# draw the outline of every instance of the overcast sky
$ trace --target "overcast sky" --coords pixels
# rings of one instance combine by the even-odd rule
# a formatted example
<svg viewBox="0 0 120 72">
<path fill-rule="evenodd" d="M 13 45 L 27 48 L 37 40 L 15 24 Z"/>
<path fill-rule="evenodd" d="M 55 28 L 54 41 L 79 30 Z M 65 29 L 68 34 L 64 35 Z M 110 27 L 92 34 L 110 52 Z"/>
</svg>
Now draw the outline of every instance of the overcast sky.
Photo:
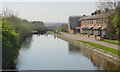
<svg viewBox="0 0 120 72">
<path fill-rule="evenodd" d="M 97 9 L 97 3 L 95 2 L 6 2 L 2 3 L 3 5 L 2 9 L 3 8 L 7 8 L 14 11 L 16 13 L 22 18 L 29 20 L 37 20 L 47 22 L 66 22 L 68 21 L 68 17 L 70 16 L 74 16 L 75 14 L 75 16 L 82 15 L 84 14 L 89 15 L 94 11 Z M 95 0 L 91 0 L 93 1 Z M 1 2 L 0 4 L 1 6 Z"/>
<path fill-rule="evenodd" d="M 103 0 L 0 0 L 0 2 L 92 2 L 101 1 Z M 109 1 L 111 0 L 107 0 Z"/>
</svg>

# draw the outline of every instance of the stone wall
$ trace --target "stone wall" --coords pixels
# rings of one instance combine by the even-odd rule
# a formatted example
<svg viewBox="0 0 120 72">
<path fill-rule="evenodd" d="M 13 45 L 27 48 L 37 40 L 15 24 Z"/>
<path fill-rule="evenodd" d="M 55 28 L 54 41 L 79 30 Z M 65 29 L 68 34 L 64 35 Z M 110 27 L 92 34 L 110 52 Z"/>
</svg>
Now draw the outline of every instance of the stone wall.
<svg viewBox="0 0 120 72">
<path fill-rule="evenodd" d="M 100 49 L 94 47 L 80 42 L 78 42 L 73 39 L 71 39 L 63 35 L 62 35 L 52 34 L 56 36 L 57 36 L 57 37 L 69 42 L 74 45 L 80 48 L 81 48 L 81 47 L 89 50 L 93 52 L 94 53 L 98 54 L 98 55 L 103 57 L 109 61 L 114 62 L 116 64 L 120 65 L 120 56 L 110 53 Z"/>
</svg>

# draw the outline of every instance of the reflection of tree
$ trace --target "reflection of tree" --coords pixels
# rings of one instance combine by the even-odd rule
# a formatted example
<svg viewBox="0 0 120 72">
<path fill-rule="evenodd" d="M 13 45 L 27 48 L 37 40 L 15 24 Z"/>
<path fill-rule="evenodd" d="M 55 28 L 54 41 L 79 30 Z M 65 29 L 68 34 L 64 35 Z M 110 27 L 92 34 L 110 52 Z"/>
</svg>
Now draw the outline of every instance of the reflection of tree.
<svg viewBox="0 0 120 72">
<path fill-rule="evenodd" d="M 87 49 L 83 48 L 79 48 L 69 43 L 68 44 L 68 49 L 70 53 L 81 53 L 88 58 L 91 59 L 91 60 L 93 64 L 97 69 L 98 70 L 102 69 L 105 70 L 119 70 L 120 68 L 120 66 L 113 63 L 107 60 L 103 57 L 97 56 L 99 55 L 92 53 L 94 52 L 91 52 Z"/>
<path fill-rule="evenodd" d="M 19 48 L 14 49 L 14 51 L 7 48 L 3 48 L 2 51 L 2 69 L 16 69 L 16 65 L 15 58 L 16 60 L 19 53 Z"/>
<path fill-rule="evenodd" d="M 56 39 L 57 38 L 54 34 L 54 39 Z"/>
<path fill-rule="evenodd" d="M 21 48 L 13 48 L 12 50 L 9 48 L 5 48 L 3 45 L 2 49 L 3 47 L 2 52 L 2 69 L 16 69 L 16 62 L 15 59 L 16 61 L 19 54 L 19 49 Z M 26 49 L 31 47 L 30 46 L 32 40 L 32 36 L 31 35 L 28 39 L 27 37 L 25 41 L 23 41 L 22 46 L 25 46 L 22 48 Z"/>
<path fill-rule="evenodd" d="M 32 36 L 31 36 L 27 38 L 26 38 L 22 44 L 21 47 L 25 49 L 29 49 L 31 44 L 32 38 Z"/>
</svg>

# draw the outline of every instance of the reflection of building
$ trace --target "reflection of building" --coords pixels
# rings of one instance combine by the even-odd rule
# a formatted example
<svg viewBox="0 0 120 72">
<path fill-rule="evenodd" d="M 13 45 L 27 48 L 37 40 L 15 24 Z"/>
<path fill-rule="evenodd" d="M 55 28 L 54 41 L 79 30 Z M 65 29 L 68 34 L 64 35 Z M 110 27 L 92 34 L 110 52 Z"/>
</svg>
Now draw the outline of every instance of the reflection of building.
<svg viewBox="0 0 120 72">
<path fill-rule="evenodd" d="M 92 52 L 90 52 L 90 51 L 83 48 L 81 48 L 81 53 L 90 59 L 91 59 L 91 60 L 93 64 L 97 69 L 98 70 L 102 70 L 100 69 L 107 70 L 116 70 L 120 69 L 120 66 L 116 65 L 117 64 L 112 63 L 109 61 L 108 61 L 104 58 L 97 55 Z"/>
<path fill-rule="evenodd" d="M 71 52 L 75 52 L 73 53 L 77 52 L 75 53 L 79 52 L 80 54 L 80 48 L 77 47 L 69 43 L 68 44 L 68 51 Z"/>
<path fill-rule="evenodd" d="M 90 50 L 83 48 L 79 48 L 69 43 L 68 44 L 68 49 L 71 55 L 72 54 L 76 54 L 80 53 L 87 57 L 89 59 L 90 59 L 93 64 L 97 69 L 98 70 L 102 70 L 100 69 L 107 70 L 116 70 L 120 69 L 120 66 L 117 65 L 107 60 L 103 57 L 101 56 L 96 55 L 98 54 L 93 54 L 95 53 L 90 51 Z"/>
</svg>

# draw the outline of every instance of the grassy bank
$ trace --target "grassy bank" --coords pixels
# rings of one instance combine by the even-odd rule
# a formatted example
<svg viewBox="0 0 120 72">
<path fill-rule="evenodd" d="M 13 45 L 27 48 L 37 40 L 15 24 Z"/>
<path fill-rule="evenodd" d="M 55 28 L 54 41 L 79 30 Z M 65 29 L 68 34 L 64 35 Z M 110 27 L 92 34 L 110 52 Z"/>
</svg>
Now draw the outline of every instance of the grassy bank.
<svg viewBox="0 0 120 72">
<path fill-rule="evenodd" d="M 85 44 L 87 44 L 94 47 L 101 49 L 114 54 L 117 55 L 119 55 L 120 57 L 120 51 L 117 50 L 109 47 L 104 46 L 90 42 L 86 41 L 77 40 L 75 41 L 81 42 Z"/>
<path fill-rule="evenodd" d="M 57 35 L 63 35 L 65 34 L 57 33 Z"/>
<path fill-rule="evenodd" d="M 54 31 L 46 31 L 49 33 L 54 33 Z"/>
<path fill-rule="evenodd" d="M 66 34 L 74 35 L 72 34 L 67 32 L 62 32 L 64 33 L 68 33 Z"/>
<path fill-rule="evenodd" d="M 55 34 L 60 35 L 65 35 L 60 33 L 55 33 Z M 54 31 L 48 31 L 48 33 L 54 33 Z"/>
</svg>

